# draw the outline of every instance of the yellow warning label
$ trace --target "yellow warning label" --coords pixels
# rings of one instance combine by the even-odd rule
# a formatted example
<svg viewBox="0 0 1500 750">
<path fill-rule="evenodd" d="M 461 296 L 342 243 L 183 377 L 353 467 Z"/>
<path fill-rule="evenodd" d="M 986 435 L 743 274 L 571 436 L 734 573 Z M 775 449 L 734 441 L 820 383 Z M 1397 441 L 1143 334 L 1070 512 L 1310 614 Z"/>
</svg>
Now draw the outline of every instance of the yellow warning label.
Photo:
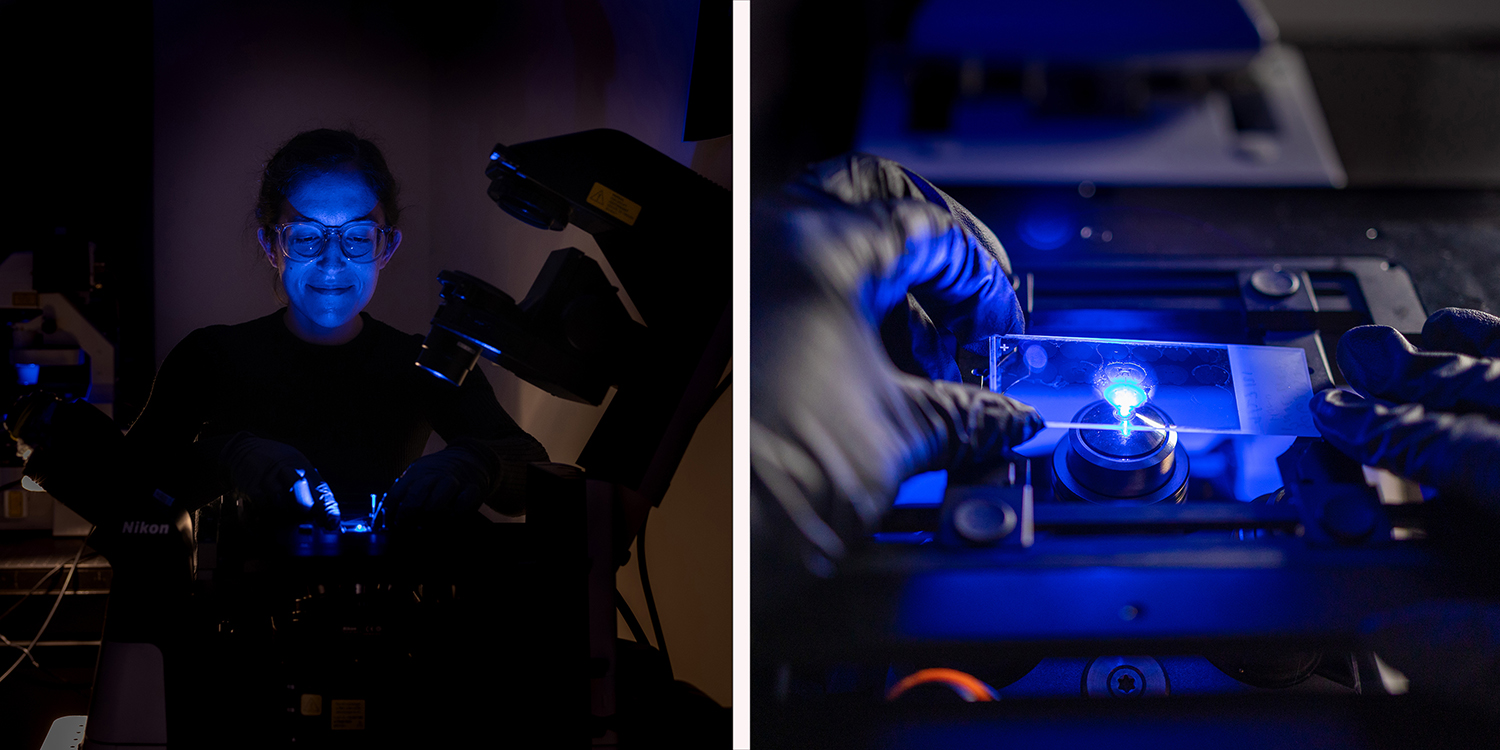
<svg viewBox="0 0 1500 750">
<path fill-rule="evenodd" d="M 608 214 L 632 226 L 638 218 L 641 208 L 639 204 L 633 202 L 616 192 L 596 182 L 591 189 L 587 199 L 588 203 L 603 210 Z"/>
<path fill-rule="evenodd" d="M 331 729 L 336 730 L 363 730 L 365 726 L 365 700 L 331 700 Z"/>
<path fill-rule="evenodd" d="M 24 518 L 27 516 L 26 502 L 26 492 L 19 490 L 9 490 L 4 492 L 4 517 L 13 519 Z"/>
<path fill-rule="evenodd" d="M 317 694 L 302 694 L 300 698 L 300 713 L 305 716 L 318 716 L 322 714 L 322 696 Z"/>
</svg>

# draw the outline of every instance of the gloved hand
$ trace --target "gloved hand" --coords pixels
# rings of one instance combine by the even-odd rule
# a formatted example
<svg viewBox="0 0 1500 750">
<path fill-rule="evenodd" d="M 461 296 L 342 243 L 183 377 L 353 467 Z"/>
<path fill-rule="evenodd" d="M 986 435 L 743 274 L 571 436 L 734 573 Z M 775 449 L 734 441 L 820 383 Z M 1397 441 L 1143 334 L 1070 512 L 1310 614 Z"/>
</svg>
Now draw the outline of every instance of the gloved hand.
<svg viewBox="0 0 1500 750">
<path fill-rule="evenodd" d="M 476 509 L 491 494 L 493 473 L 490 463 L 472 447 L 461 445 L 454 445 L 420 458 L 409 466 L 393 486 L 386 498 L 387 507 L 393 509 L 393 523 L 398 526 L 421 526 L 455 520 Z"/>
<path fill-rule="evenodd" d="M 804 259 L 818 267 L 813 271 L 844 283 L 865 283 L 854 277 L 869 273 L 884 277 L 879 298 L 867 300 L 866 314 L 873 316 L 888 355 L 899 370 L 936 380 L 961 381 L 957 359 L 967 350 L 987 360 L 989 335 L 1022 332 L 1023 319 L 1019 303 L 1009 280 L 1010 263 L 999 241 L 988 228 L 958 202 L 894 161 L 855 153 L 811 166 L 790 192 L 835 199 L 852 208 L 864 207 L 879 212 L 900 202 L 928 203 L 942 225 L 931 230 L 939 235 L 918 251 L 885 258 L 873 257 L 853 243 L 844 252 L 828 250 L 808 254 Z"/>
<path fill-rule="evenodd" d="M 311 463 L 300 451 L 289 445 L 242 432 L 229 437 L 220 450 L 220 461 L 228 470 L 231 485 L 257 505 L 260 511 L 278 520 L 289 519 L 295 520 L 314 519 L 322 527 L 332 530 L 338 527 L 337 505 L 328 503 L 333 494 Z"/>
<path fill-rule="evenodd" d="M 1311 405 L 1315 423 L 1328 441 L 1362 464 L 1378 466 L 1438 490 L 1447 524 L 1453 549 L 1474 563 L 1474 569 L 1455 573 L 1489 579 L 1494 529 L 1488 529 L 1500 514 L 1500 318 L 1479 311 L 1447 308 L 1430 315 L 1422 330 L 1423 348 L 1413 347 L 1398 331 L 1378 325 L 1351 329 L 1340 340 L 1336 359 L 1343 375 L 1358 393 L 1331 389 L 1315 395 Z M 1412 694 L 1425 694 L 1470 705 L 1493 719 L 1500 715 L 1500 701 L 1493 698 L 1500 685 L 1500 607 L 1480 600 L 1439 600 L 1424 602 L 1373 617 L 1362 624 L 1362 643 L 1407 676 Z"/>
<path fill-rule="evenodd" d="M 958 378 L 954 346 L 982 342 L 990 334 L 1021 332 L 1023 324 L 999 243 L 974 217 L 927 183 L 889 160 L 858 155 L 815 166 L 804 180 L 755 205 L 753 216 L 751 351 L 752 586 L 758 612 L 772 611 L 812 575 L 828 576 L 852 546 L 868 536 L 891 505 L 900 482 L 917 472 L 979 465 L 998 458 L 1042 427 L 1034 410 L 1007 397 L 936 377 Z M 891 315 L 912 323 L 909 340 L 882 340 L 877 332 Z M 890 355 L 905 359 L 926 377 L 899 372 Z"/>
<path fill-rule="evenodd" d="M 1416 349 L 1396 330 L 1382 326 L 1364 326 L 1350 330 L 1340 340 L 1336 359 L 1342 372 L 1356 392 L 1329 390 L 1315 395 L 1311 404 L 1314 421 L 1328 441 L 1361 463 L 1381 467 L 1438 490 L 1441 495 L 1473 503 L 1500 514 L 1500 384 L 1500 318 L 1479 311 L 1447 308 L 1430 315 L 1422 330 L 1423 349 Z"/>
</svg>

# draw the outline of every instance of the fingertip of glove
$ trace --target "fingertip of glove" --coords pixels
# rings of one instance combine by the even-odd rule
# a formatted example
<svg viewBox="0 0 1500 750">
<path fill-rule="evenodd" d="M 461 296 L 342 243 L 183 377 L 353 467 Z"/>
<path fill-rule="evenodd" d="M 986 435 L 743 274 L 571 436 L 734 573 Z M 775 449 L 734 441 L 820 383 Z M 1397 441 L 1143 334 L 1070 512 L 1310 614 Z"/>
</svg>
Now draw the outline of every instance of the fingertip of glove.
<svg viewBox="0 0 1500 750">
<path fill-rule="evenodd" d="M 1500 318 L 1482 311 L 1469 309 L 1449 307 L 1438 310 L 1428 317 L 1422 329 L 1423 348 L 1429 351 L 1450 351 L 1482 356 L 1491 355 L 1490 350 L 1500 337 Z"/>
<path fill-rule="evenodd" d="M 1022 428 L 1024 439 L 1028 439 L 1046 427 L 1045 421 L 1039 412 L 1031 406 L 1027 405 L 1024 417 L 1024 423 Z"/>
<path fill-rule="evenodd" d="M 1328 395 L 1330 389 L 1317 392 L 1312 395 L 1307 403 L 1309 411 L 1315 413 L 1321 408 Z"/>
<path fill-rule="evenodd" d="M 1346 388 L 1327 388 L 1312 395 L 1309 405 L 1315 408 L 1321 405 L 1334 406 L 1341 406 L 1352 405 L 1365 400 L 1361 395 Z"/>
<path fill-rule="evenodd" d="M 1386 326 L 1367 325 L 1351 329 L 1340 338 L 1336 359 L 1341 371 L 1350 384 L 1365 391 L 1379 393 L 1388 390 L 1401 371 L 1401 365 L 1405 358 L 1416 350 L 1396 329 Z"/>
<path fill-rule="evenodd" d="M 1346 388 L 1330 388 L 1319 392 L 1313 395 L 1309 402 L 1309 407 L 1314 417 L 1329 417 L 1346 411 L 1350 409 L 1362 407 L 1368 404 L 1369 400 L 1358 393 Z"/>
<path fill-rule="evenodd" d="M 1446 307 L 1436 311 L 1429 315 L 1423 326 L 1423 334 L 1424 340 L 1433 333 L 1441 332 L 1445 328 L 1449 327 L 1466 320 L 1480 316 L 1496 321 L 1494 317 L 1475 310 L 1453 307 Z"/>
</svg>

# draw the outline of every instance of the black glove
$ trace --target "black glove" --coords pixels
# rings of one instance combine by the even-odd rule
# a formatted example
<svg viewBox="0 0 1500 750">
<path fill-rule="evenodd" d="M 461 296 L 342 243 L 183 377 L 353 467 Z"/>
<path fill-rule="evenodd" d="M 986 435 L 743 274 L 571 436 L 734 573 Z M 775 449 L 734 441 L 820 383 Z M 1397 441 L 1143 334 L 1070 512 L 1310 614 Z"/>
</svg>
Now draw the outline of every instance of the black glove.
<svg viewBox="0 0 1500 750">
<path fill-rule="evenodd" d="M 1381 467 L 1456 498 L 1471 501 L 1500 514 L 1500 409 L 1500 318 L 1478 311 L 1447 308 L 1430 315 L 1422 331 L 1424 349 L 1416 349 L 1396 330 L 1382 326 L 1364 326 L 1350 330 L 1339 341 L 1337 360 L 1344 377 L 1358 393 L 1331 390 L 1316 394 L 1311 404 L 1314 421 L 1327 440 L 1360 463 Z"/>
<path fill-rule="evenodd" d="M 1021 308 L 1009 280 L 1010 266 L 1006 253 L 994 234 L 961 204 L 894 161 L 856 153 L 813 165 L 791 190 L 825 200 L 833 198 L 851 207 L 889 207 L 901 202 L 928 203 L 940 212 L 942 225 L 934 230 L 944 236 L 934 238 L 920 251 L 883 259 L 872 258 L 854 246 L 844 248 L 853 252 L 819 252 L 804 256 L 817 273 L 849 282 L 847 274 L 872 274 L 867 280 L 873 282 L 880 278 L 883 293 L 893 298 L 870 300 L 870 314 L 884 311 L 877 320 L 886 352 L 899 370 L 931 379 L 959 381 L 965 349 L 979 359 L 987 359 L 989 335 L 1023 332 Z M 891 262 L 894 267 L 875 268 L 869 264 Z"/>
<path fill-rule="evenodd" d="M 1500 339 L 1500 318 L 1479 311 L 1449 308 L 1430 315 L 1422 330 L 1423 349 L 1414 348 L 1399 332 L 1384 326 L 1365 326 L 1350 330 L 1339 341 L 1337 359 L 1341 372 L 1357 393 L 1333 389 L 1315 395 L 1311 404 L 1314 421 L 1327 440 L 1360 463 L 1382 467 L 1439 491 L 1450 530 L 1477 537 L 1455 548 L 1470 555 L 1493 555 L 1492 533 L 1487 529 L 1500 513 Z M 1500 715 L 1500 701 L 1493 698 L 1500 686 L 1500 607 L 1485 601 L 1437 599 L 1379 615 L 1362 623 L 1362 643 L 1406 675 L 1411 692 L 1456 700 L 1482 710 L 1491 720 Z M 1484 564 L 1457 574 L 1489 579 Z"/>
<path fill-rule="evenodd" d="M 994 460 L 1041 428 L 1041 418 L 1031 409 L 1007 397 L 962 384 L 931 380 L 934 375 L 958 373 L 952 346 L 981 342 L 987 335 L 1021 331 L 1022 322 L 998 242 L 971 215 L 892 161 L 859 155 L 815 167 L 806 180 L 755 206 L 753 219 L 751 353 L 752 584 L 759 613 L 790 599 L 809 575 L 828 576 L 847 551 L 875 529 L 905 478 L 923 471 L 971 466 Z M 919 295 L 918 309 L 931 325 L 912 327 L 911 349 L 882 340 L 876 332 L 890 314 L 905 316 Z M 918 377 L 898 371 L 887 348 L 929 376 Z"/>
<path fill-rule="evenodd" d="M 465 445 L 451 445 L 446 448 L 418 459 L 405 470 L 385 498 L 386 505 L 394 510 L 393 522 L 399 526 L 421 526 L 457 520 L 474 511 L 491 493 L 494 470 L 490 462 L 475 449 Z"/>
<path fill-rule="evenodd" d="M 226 467 L 232 487 L 246 496 L 262 514 L 276 519 L 315 520 L 326 529 L 337 526 L 337 506 L 327 502 L 333 496 L 309 460 L 298 450 L 290 445 L 241 432 L 229 437 L 220 450 L 220 463 Z"/>
</svg>

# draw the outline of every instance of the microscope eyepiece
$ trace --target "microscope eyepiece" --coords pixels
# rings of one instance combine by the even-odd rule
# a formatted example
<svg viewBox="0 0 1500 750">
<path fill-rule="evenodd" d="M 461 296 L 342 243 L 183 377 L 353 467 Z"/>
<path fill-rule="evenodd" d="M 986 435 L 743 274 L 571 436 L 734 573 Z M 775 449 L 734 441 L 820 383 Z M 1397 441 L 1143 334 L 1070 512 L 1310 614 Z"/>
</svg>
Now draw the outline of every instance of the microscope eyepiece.
<svg viewBox="0 0 1500 750">
<path fill-rule="evenodd" d="M 424 342 L 416 364 L 423 369 L 445 381 L 457 386 L 462 384 L 467 375 L 477 362 L 479 355 L 478 347 L 443 327 L 434 324 Z"/>
<path fill-rule="evenodd" d="M 484 172 L 492 181 L 486 193 L 498 206 L 514 217 L 534 227 L 560 231 L 569 224 L 570 207 L 565 199 L 541 187 L 526 177 L 504 154 L 504 146 L 497 145 Z"/>
</svg>

